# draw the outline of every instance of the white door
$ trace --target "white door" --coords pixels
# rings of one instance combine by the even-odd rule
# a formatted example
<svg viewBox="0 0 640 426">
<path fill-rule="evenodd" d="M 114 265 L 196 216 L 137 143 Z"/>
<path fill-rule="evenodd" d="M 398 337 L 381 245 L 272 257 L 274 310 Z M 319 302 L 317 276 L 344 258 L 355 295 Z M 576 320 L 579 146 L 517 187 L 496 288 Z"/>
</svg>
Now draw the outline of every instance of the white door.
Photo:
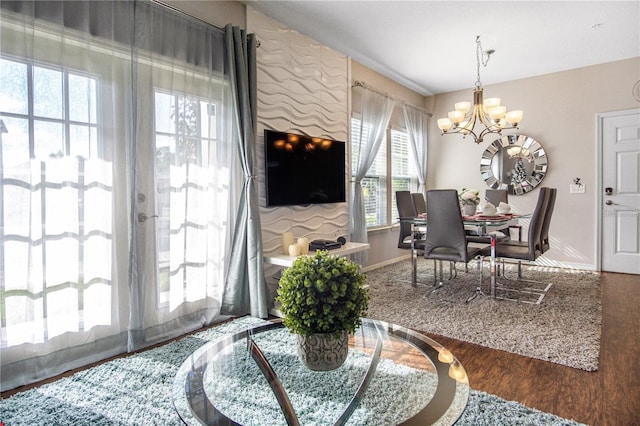
<svg viewBox="0 0 640 426">
<path fill-rule="evenodd" d="M 601 187 L 603 192 L 600 198 L 602 203 L 601 234 L 601 270 L 606 271 L 636 274 L 640 274 L 640 109 L 606 114 L 599 116 L 600 139 L 602 156 L 602 178 Z"/>
</svg>

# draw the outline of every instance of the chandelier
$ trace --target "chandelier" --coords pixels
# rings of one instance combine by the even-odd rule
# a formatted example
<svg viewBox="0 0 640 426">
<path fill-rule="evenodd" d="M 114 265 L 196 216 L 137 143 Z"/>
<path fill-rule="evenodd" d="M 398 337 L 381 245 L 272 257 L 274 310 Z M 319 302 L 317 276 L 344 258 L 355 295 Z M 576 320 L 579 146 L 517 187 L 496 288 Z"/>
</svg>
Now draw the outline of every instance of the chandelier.
<svg viewBox="0 0 640 426">
<path fill-rule="evenodd" d="M 488 98 L 483 101 L 483 90 L 480 78 L 480 64 L 486 66 L 490 57 L 495 51 L 491 50 L 483 51 L 480 40 L 480 36 L 476 36 L 477 79 L 473 93 L 473 105 L 469 102 L 461 102 L 455 103 L 455 110 L 448 113 L 448 118 L 441 118 L 437 120 L 438 127 L 442 130 L 442 134 L 453 134 L 472 135 L 475 143 L 481 143 L 486 134 L 495 133 L 501 134 L 502 129 L 516 129 L 523 116 L 523 112 L 519 110 L 507 111 L 505 106 L 500 105 L 501 98 Z M 479 132 L 475 129 L 476 123 L 484 125 L 484 129 Z"/>
</svg>

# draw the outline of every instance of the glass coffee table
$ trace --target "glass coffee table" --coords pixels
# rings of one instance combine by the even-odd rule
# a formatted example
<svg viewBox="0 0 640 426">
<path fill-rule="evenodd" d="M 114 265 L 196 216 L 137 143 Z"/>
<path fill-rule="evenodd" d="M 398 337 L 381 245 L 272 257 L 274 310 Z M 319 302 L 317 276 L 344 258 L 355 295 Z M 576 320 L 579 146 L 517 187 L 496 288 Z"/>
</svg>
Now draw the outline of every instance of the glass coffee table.
<svg viewBox="0 0 640 426">
<path fill-rule="evenodd" d="M 451 353 L 432 339 L 400 326 L 363 318 L 361 327 L 350 337 L 348 358 L 340 368 L 327 372 L 311 371 L 299 361 L 296 351 L 296 336 L 289 333 L 280 321 L 265 324 L 207 343 L 198 349 L 183 363 L 175 377 L 173 391 L 174 404 L 181 419 L 188 425 L 364 425 L 430 425 L 450 425 L 456 421 L 466 406 L 469 394 L 468 380 L 464 368 Z"/>
</svg>

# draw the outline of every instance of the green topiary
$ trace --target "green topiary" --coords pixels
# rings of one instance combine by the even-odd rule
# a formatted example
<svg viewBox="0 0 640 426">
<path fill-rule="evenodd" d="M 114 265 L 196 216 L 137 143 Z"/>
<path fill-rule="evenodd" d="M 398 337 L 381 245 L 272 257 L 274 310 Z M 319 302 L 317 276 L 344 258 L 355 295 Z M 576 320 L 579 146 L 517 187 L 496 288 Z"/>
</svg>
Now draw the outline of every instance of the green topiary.
<svg viewBox="0 0 640 426">
<path fill-rule="evenodd" d="M 359 266 L 346 258 L 330 254 L 326 251 L 317 251 L 314 256 L 301 256 L 294 261 L 292 265 L 284 271 L 279 283 L 277 299 L 281 304 L 280 309 L 284 317 L 283 323 L 293 333 L 305 336 L 317 333 L 331 333 L 338 337 L 343 329 L 352 334 L 361 323 L 361 317 L 367 313 L 369 298 L 368 288 L 363 287 L 366 277 L 359 269 Z"/>
</svg>

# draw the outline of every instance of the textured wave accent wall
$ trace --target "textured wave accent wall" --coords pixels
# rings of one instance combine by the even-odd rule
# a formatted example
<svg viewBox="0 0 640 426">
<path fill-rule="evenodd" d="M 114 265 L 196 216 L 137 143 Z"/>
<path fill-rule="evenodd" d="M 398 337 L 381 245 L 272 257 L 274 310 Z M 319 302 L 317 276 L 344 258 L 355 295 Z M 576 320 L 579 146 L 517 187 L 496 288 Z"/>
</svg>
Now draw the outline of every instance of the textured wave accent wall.
<svg viewBox="0 0 640 426">
<path fill-rule="evenodd" d="M 247 27 L 249 32 L 255 33 L 260 44 L 257 51 L 258 107 L 258 137 L 257 156 L 260 205 L 265 206 L 264 139 L 264 129 L 295 133 L 315 137 L 323 137 L 348 142 L 349 128 L 349 61 L 347 57 L 285 26 L 248 6 L 247 9 Z M 265 254 L 280 252 L 280 237 L 283 232 L 292 231 L 295 237 L 322 238 L 334 239 L 339 236 L 347 236 L 349 224 L 348 203 L 268 208 L 261 207 L 261 221 Z M 347 187 L 347 201 L 350 188 Z"/>
</svg>

